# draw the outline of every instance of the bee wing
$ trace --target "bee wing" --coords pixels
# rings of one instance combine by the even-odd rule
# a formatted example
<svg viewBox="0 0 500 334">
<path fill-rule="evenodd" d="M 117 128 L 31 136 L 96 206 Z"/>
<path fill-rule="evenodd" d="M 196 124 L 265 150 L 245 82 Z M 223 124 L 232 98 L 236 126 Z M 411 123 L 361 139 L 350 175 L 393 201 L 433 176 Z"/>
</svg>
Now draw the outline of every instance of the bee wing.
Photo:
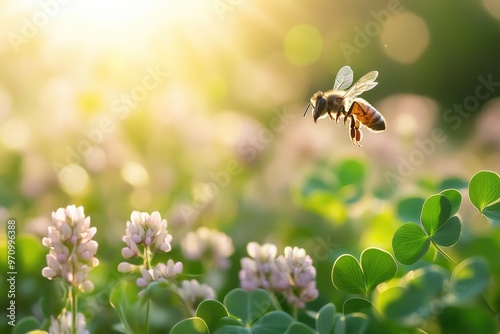
<svg viewBox="0 0 500 334">
<path fill-rule="evenodd" d="M 333 88 L 335 90 L 342 90 L 347 88 L 352 84 L 353 80 L 353 73 L 352 69 L 348 66 L 347 65 L 343 67 L 342 67 L 337 74 Z"/>
<path fill-rule="evenodd" d="M 359 79 L 352 87 L 348 89 L 344 96 L 345 97 L 355 97 L 359 95 L 365 91 L 371 90 L 373 88 L 379 83 L 375 81 L 378 75 L 378 71 L 371 71 Z"/>
</svg>

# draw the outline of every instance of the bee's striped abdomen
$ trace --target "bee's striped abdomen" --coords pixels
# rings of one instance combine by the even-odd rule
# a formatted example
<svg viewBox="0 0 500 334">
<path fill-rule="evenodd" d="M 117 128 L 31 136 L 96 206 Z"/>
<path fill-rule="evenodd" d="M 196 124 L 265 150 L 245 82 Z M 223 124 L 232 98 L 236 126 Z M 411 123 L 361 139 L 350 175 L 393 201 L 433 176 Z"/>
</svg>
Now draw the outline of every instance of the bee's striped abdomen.
<svg viewBox="0 0 500 334">
<path fill-rule="evenodd" d="M 366 101 L 360 98 L 356 98 L 352 103 L 350 108 L 349 113 L 353 115 L 364 125 L 370 129 L 374 131 L 381 131 L 385 130 L 385 120 L 381 113 L 372 106 Z"/>
</svg>

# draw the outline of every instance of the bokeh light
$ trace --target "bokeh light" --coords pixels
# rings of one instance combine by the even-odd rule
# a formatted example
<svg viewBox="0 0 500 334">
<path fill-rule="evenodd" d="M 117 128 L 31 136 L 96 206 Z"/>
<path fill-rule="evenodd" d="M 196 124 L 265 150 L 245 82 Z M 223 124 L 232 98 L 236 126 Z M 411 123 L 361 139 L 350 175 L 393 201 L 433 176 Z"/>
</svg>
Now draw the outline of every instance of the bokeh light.
<svg viewBox="0 0 500 334">
<path fill-rule="evenodd" d="M 383 29 L 380 36 L 380 43 L 383 47 L 384 52 L 390 57 L 395 60 L 402 63 L 412 63 L 416 61 L 428 47 L 429 41 L 429 30 L 426 23 L 421 17 L 409 12 L 405 12 L 392 17 L 390 22 Z"/>
<path fill-rule="evenodd" d="M 323 47 L 323 38 L 316 28 L 307 24 L 301 24 L 296 26 L 295 26 L 287 33 L 284 44 L 285 53 L 290 61 L 295 64 L 303 66 L 308 65 L 318 60 L 321 54 Z"/>
<path fill-rule="evenodd" d="M 498 1 L 492 0 L 482 0 L 483 5 L 485 8 L 490 14 L 491 15 L 498 20 L 500 20 L 500 4 Z"/>
</svg>

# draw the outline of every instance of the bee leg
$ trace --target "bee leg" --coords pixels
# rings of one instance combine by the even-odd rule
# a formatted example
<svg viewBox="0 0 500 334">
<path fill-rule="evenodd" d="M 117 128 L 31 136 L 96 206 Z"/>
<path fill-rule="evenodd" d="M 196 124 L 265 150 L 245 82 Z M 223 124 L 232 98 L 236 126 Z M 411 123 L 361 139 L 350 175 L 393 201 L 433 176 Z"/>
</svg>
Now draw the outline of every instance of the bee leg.
<svg viewBox="0 0 500 334">
<path fill-rule="evenodd" d="M 361 142 L 362 137 L 362 133 L 360 129 L 361 124 L 360 123 L 357 119 L 355 119 L 353 115 L 350 115 L 350 134 L 351 140 L 354 146 L 361 147 L 360 140 Z"/>
<path fill-rule="evenodd" d="M 341 114 L 341 112 L 339 111 L 336 116 L 335 122 L 336 120 L 337 125 L 339 125 L 339 121 Z"/>
<path fill-rule="evenodd" d="M 339 125 L 339 120 L 341 115 L 343 115 L 344 117 L 344 124 L 346 127 L 346 122 L 345 118 L 346 116 L 344 115 L 346 115 L 344 106 L 341 106 L 336 116 L 337 125 L 338 123 Z"/>
<path fill-rule="evenodd" d="M 342 109 L 344 113 L 345 118 L 349 118 L 351 116 L 352 110 L 353 109 L 352 106 L 352 104 L 347 112 L 346 113 L 345 108 L 346 107 L 342 106 Z"/>
<path fill-rule="evenodd" d="M 338 124 L 335 119 L 329 111 L 328 114 L 328 115 L 331 121 L 336 124 L 338 125 Z"/>
</svg>

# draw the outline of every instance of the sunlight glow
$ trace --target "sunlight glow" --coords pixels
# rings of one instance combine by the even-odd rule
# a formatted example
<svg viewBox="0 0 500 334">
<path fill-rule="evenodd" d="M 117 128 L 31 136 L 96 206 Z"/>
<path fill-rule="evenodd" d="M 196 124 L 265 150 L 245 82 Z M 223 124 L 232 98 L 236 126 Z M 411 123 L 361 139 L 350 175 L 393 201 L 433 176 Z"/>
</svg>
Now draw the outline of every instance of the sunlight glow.
<svg viewBox="0 0 500 334">
<path fill-rule="evenodd" d="M 383 51 L 391 58 L 401 63 L 410 64 L 416 61 L 423 53 L 427 48 L 429 44 L 429 30 L 426 22 L 421 17 L 409 12 L 405 12 L 394 16 L 389 24 L 384 27 L 380 36 L 380 44 L 384 46 Z"/>
<path fill-rule="evenodd" d="M 323 38 L 316 28 L 307 24 L 302 24 L 295 26 L 290 30 L 286 36 L 284 46 L 285 53 L 291 62 L 297 65 L 303 66 L 308 65 L 318 60 L 321 55 L 323 47 Z"/>
</svg>

